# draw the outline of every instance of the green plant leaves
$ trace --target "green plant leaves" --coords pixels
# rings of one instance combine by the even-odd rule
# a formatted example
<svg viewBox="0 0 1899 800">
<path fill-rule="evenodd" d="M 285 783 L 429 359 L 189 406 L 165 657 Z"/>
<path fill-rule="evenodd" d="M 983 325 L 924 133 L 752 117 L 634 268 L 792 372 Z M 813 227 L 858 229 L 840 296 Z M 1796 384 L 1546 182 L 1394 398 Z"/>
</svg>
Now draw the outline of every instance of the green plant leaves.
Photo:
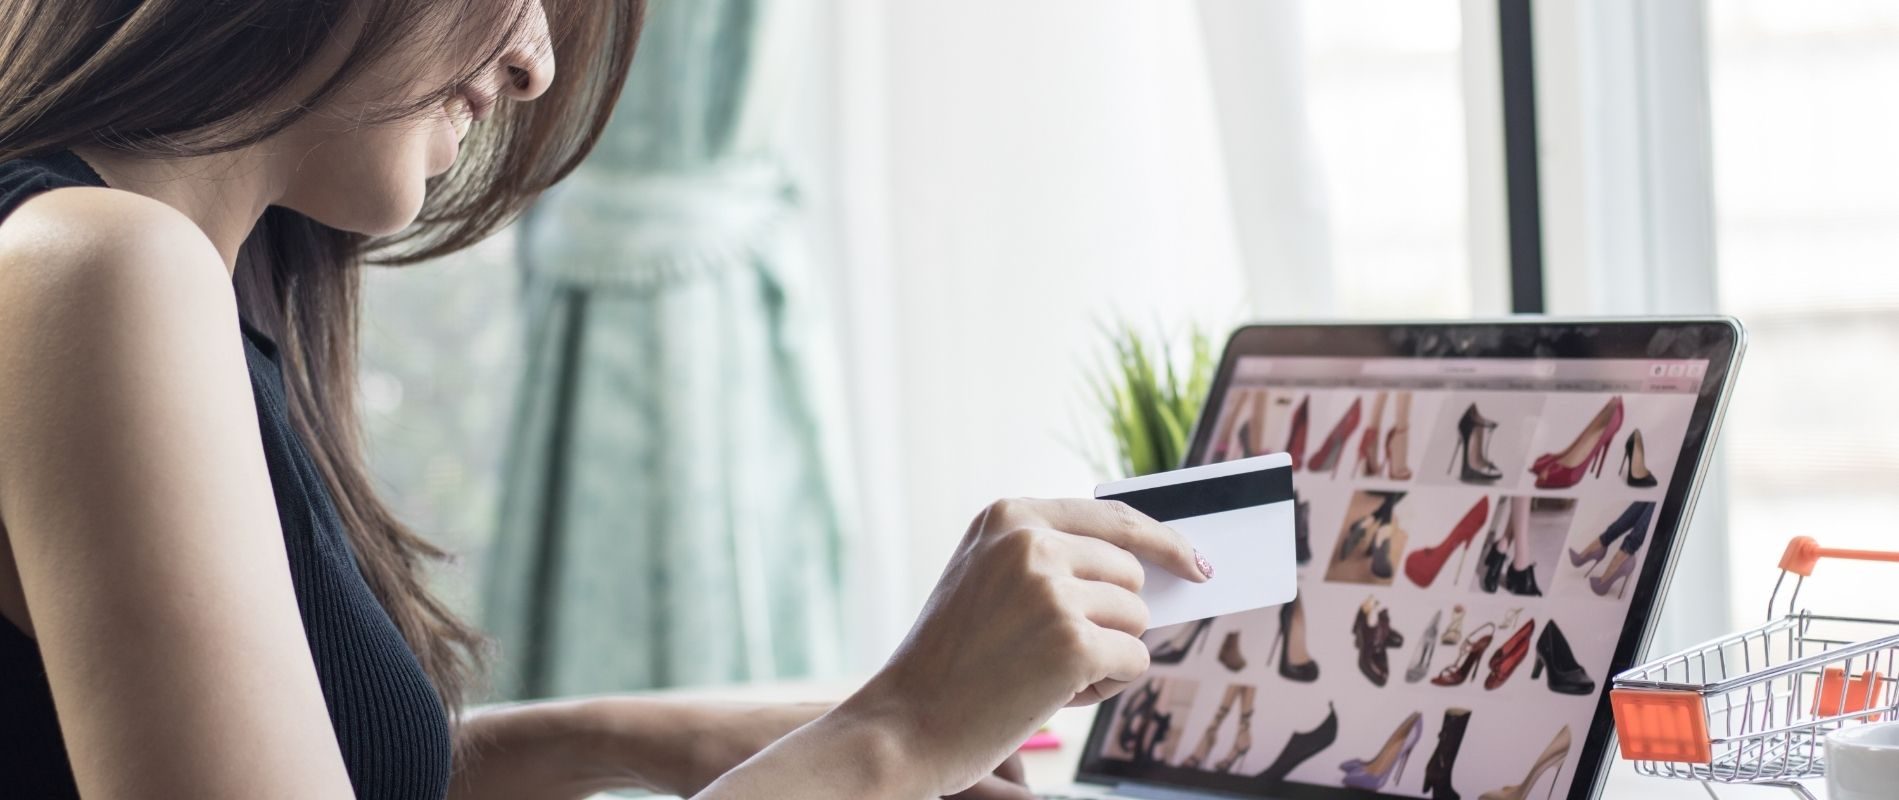
<svg viewBox="0 0 1899 800">
<path fill-rule="evenodd" d="M 1123 321 L 1101 326 L 1110 343 L 1108 358 L 1092 381 L 1095 396 L 1107 418 L 1108 427 L 1117 448 L 1118 466 L 1124 476 L 1137 476 L 1173 469 L 1183 464 L 1195 418 L 1203 404 L 1211 382 L 1213 367 L 1212 344 L 1203 330 L 1192 330 L 1184 363 L 1177 357 L 1175 348 L 1164 338 L 1152 343 L 1130 324 Z"/>
</svg>

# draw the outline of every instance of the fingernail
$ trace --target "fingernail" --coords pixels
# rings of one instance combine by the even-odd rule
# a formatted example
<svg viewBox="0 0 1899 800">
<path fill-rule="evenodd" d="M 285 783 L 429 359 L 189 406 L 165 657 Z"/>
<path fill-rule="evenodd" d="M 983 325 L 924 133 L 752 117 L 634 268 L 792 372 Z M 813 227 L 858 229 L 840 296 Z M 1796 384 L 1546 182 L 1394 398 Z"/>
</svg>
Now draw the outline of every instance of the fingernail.
<svg viewBox="0 0 1899 800">
<path fill-rule="evenodd" d="M 1194 553 L 1194 561 L 1201 572 L 1206 578 L 1211 579 L 1214 575 L 1214 568 L 1205 556 L 1196 549 Z"/>
</svg>

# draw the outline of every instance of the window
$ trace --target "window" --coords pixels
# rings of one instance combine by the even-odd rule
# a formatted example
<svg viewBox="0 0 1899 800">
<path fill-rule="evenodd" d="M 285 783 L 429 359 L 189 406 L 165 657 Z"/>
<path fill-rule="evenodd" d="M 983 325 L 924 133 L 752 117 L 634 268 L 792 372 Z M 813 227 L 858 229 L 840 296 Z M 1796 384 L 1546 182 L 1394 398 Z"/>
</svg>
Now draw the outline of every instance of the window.
<svg viewBox="0 0 1899 800">
<path fill-rule="evenodd" d="M 437 571 L 435 586 L 456 610 L 472 618 L 478 611 L 481 557 L 495 527 L 500 475 L 518 370 L 519 346 L 513 236 L 506 231 L 469 250 L 422 266 L 370 269 L 365 287 L 366 311 L 362 326 L 361 405 L 370 467 L 400 520 L 458 557 L 455 566 Z"/>
<path fill-rule="evenodd" d="M 1892 525 L 1899 516 L 1899 433 L 1891 403 L 1899 381 L 1899 270 L 1892 266 L 1899 251 L 1899 77 L 1899 5 L 1877 0 L 1832 0 L 1826 3 L 1724 0 L 1708 4 L 1720 304 L 1748 324 L 1751 342 L 1724 435 L 1729 468 L 1733 616 L 1742 625 L 1762 618 L 1777 555 L 1789 536 L 1803 533 L 1835 546 L 1899 547 Z M 1892 616 L 1899 608 L 1890 592 L 1864 591 L 1898 577 L 1889 565 L 1827 564 L 1802 595 L 1802 605 Z"/>
<path fill-rule="evenodd" d="M 1329 217 L 1336 310 L 1348 315 L 1403 318 L 1470 315 L 1474 310 L 1468 237 L 1465 78 L 1463 72 L 1463 15 L 1456 0 L 1396 3 L 1385 0 L 1303 3 L 1305 19 L 1307 95 L 1320 189 Z"/>
</svg>

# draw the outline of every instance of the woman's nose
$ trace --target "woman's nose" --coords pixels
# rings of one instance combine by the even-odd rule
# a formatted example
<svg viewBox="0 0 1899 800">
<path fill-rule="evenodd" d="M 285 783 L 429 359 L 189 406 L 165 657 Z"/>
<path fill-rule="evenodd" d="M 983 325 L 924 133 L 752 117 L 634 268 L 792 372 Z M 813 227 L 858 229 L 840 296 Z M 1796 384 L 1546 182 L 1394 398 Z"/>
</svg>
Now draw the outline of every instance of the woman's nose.
<svg viewBox="0 0 1899 800">
<path fill-rule="evenodd" d="M 530 0 L 527 12 L 529 16 L 516 38 L 504 52 L 499 62 L 501 95 L 521 102 L 532 100 L 547 92 L 555 73 L 554 55 L 545 12 L 540 0 Z"/>
</svg>

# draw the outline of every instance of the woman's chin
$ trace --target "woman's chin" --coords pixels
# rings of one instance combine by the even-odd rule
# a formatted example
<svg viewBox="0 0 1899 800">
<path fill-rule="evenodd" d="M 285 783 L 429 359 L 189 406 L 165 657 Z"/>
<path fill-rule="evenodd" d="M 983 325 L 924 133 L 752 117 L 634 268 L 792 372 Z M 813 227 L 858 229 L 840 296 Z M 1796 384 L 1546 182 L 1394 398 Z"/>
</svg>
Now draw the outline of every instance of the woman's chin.
<svg viewBox="0 0 1899 800">
<path fill-rule="evenodd" d="M 332 228 L 373 237 L 390 236 L 412 225 L 420 213 L 425 192 L 422 182 L 417 181 L 414 186 L 391 187 L 376 196 L 380 202 L 358 204 L 346 210 L 338 209 L 336 213 L 320 215 L 309 214 L 318 222 Z"/>
</svg>

